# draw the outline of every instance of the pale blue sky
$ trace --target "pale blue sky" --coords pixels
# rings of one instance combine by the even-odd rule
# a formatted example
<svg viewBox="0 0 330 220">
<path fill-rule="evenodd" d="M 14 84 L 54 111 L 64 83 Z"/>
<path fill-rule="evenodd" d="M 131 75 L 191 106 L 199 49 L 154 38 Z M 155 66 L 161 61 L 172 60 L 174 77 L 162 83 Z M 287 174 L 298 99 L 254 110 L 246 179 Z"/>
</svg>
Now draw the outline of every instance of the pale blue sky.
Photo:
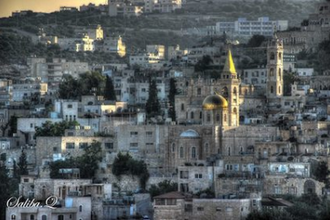
<svg viewBox="0 0 330 220">
<path fill-rule="evenodd" d="M 38 12 L 50 12 L 58 10 L 60 6 L 72 6 L 79 7 L 80 5 L 87 4 L 91 2 L 98 5 L 99 4 L 104 4 L 108 1 L 104 0 L 0 0 L 0 17 L 6 17 L 10 16 L 13 11 L 22 10 L 32 10 Z"/>
</svg>

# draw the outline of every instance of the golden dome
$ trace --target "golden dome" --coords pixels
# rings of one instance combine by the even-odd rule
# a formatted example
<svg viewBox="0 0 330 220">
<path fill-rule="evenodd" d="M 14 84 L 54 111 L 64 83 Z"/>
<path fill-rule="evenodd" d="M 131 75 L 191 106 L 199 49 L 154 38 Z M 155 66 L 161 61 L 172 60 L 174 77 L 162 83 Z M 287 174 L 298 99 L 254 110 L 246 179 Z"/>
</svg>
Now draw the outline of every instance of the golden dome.
<svg viewBox="0 0 330 220">
<path fill-rule="evenodd" d="M 203 109 L 208 110 L 212 110 L 226 108 L 228 107 L 228 103 L 226 99 L 220 95 L 216 94 L 218 95 L 210 95 L 205 98 L 203 102 Z"/>
</svg>

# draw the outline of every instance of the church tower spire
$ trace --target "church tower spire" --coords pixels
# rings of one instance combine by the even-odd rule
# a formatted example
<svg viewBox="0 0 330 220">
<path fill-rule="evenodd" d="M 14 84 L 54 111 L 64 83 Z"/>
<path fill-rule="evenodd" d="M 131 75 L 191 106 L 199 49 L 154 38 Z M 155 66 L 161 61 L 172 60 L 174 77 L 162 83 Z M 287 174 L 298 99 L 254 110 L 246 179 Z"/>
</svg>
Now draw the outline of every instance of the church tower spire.
<svg viewBox="0 0 330 220">
<path fill-rule="evenodd" d="M 283 42 L 277 38 L 276 34 L 274 34 L 274 36 L 272 40 L 268 43 L 267 52 L 267 89 L 266 94 L 268 99 L 270 99 L 279 98 L 283 96 Z"/>
</svg>

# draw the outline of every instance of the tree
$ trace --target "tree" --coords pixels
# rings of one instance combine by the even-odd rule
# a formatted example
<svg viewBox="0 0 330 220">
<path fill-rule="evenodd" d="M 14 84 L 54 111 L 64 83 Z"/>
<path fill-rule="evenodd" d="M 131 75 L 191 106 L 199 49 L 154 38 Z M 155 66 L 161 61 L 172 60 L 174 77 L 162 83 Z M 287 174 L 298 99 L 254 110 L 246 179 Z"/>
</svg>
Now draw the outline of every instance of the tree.
<svg viewBox="0 0 330 220">
<path fill-rule="evenodd" d="M 95 95 L 103 95 L 104 86 L 105 82 L 105 78 L 101 73 L 97 72 L 88 72 L 80 75 L 79 81 L 79 85 L 82 89 L 82 95 L 90 95 L 95 93 Z"/>
<path fill-rule="evenodd" d="M 156 185 L 157 184 L 152 184 L 148 190 L 152 198 L 159 195 L 178 190 L 178 184 L 169 180 L 165 180 L 161 182 L 160 182 Z"/>
<path fill-rule="evenodd" d="M 17 163 L 18 167 L 18 174 L 19 176 L 23 175 L 27 175 L 28 174 L 27 161 L 26 153 L 25 153 L 23 149 L 21 152 L 21 154 L 19 158 L 18 165 Z"/>
<path fill-rule="evenodd" d="M 112 77 L 106 76 L 106 83 L 104 91 L 104 99 L 107 100 L 111 100 L 116 101 L 116 96 L 114 88 L 113 82 L 111 78 Z"/>
<path fill-rule="evenodd" d="M 316 168 L 315 171 L 314 176 L 315 174 L 315 179 L 326 184 L 328 187 L 329 185 L 329 180 L 328 176 L 330 173 L 330 171 L 329 171 L 327 163 L 324 161 L 322 161 L 318 163 Z"/>
<path fill-rule="evenodd" d="M 93 143 L 85 148 L 84 150 L 84 154 L 76 159 L 78 167 L 80 170 L 80 174 L 81 178 L 85 178 L 90 179 L 95 177 L 95 174 L 98 168 L 98 164 L 102 159 L 102 154 L 101 143 L 99 142 L 93 141 Z"/>
<path fill-rule="evenodd" d="M 103 93 L 105 78 L 101 73 L 97 72 L 88 72 L 81 74 L 78 79 L 76 79 L 69 75 L 64 76 L 62 81 L 59 86 L 59 97 L 62 99 L 77 99 L 81 97 L 79 96 L 86 95 L 90 95 L 94 93 L 97 95 L 102 95 Z"/>
<path fill-rule="evenodd" d="M 9 126 L 10 128 L 8 132 L 8 136 L 13 136 L 14 133 L 17 133 L 17 123 L 18 117 L 15 115 L 11 116 L 11 117 L 9 121 Z"/>
<path fill-rule="evenodd" d="M 247 47 L 257 47 L 261 46 L 261 45 L 266 39 L 266 37 L 262 35 L 253 35 L 249 40 L 247 44 Z"/>
<path fill-rule="evenodd" d="M 82 88 L 80 85 L 79 81 L 71 76 L 72 75 L 67 75 L 63 76 L 63 78 L 61 84 L 60 82 L 58 93 L 59 91 L 59 98 L 64 99 L 77 99 L 81 96 L 82 92 Z"/>
<path fill-rule="evenodd" d="M 49 164 L 50 172 L 50 178 L 54 179 L 58 179 L 63 178 L 61 173 L 60 175 L 59 170 L 62 169 L 66 169 L 77 168 L 76 162 L 72 159 L 74 158 L 70 158 L 65 160 L 60 160 L 54 161 Z"/>
<path fill-rule="evenodd" d="M 149 173 L 147 167 L 147 166 L 144 161 L 140 160 L 137 160 L 133 159 L 127 152 L 125 155 L 120 152 L 115 159 L 113 164 L 112 167 L 112 172 L 115 176 L 119 177 L 121 175 L 127 175 L 129 174 L 134 175 L 139 177 L 140 185 L 141 188 L 144 189 L 146 188 L 146 184 L 149 178 Z"/>
<path fill-rule="evenodd" d="M 295 81 L 296 80 L 294 74 L 286 71 L 284 71 L 283 76 L 283 94 L 287 96 L 290 96 L 291 94 L 291 86 Z"/>
<path fill-rule="evenodd" d="M 208 69 L 209 67 L 213 62 L 212 58 L 208 55 L 204 56 L 203 57 L 203 58 L 196 63 L 194 68 L 196 72 L 202 72 Z"/>
<path fill-rule="evenodd" d="M 63 178 L 61 174 L 59 172 L 60 169 L 67 169 L 78 168 L 80 171 L 80 177 L 82 178 L 91 179 L 95 177 L 95 174 L 98 168 L 98 163 L 102 160 L 102 156 L 101 143 L 99 142 L 94 141 L 93 143 L 85 148 L 84 149 L 84 153 L 80 156 L 75 158 L 71 158 L 61 161 L 61 160 L 50 163 L 50 177 L 53 178 Z"/>
<path fill-rule="evenodd" d="M 0 161 L 0 218 L 1 220 L 5 220 L 6 203 L 9 198 L 10 194 L 9 190 L 9 184 L 8 171 L 6 167 L 2 161 Z"/>
<path fill-rule="evenodd" d="M 175 96 L 177 93 L 176 84 L 176 80 L 173 78 L 171 78 L 170 80 L 170 84 L 169 97 L 168 95 L 169 101 L 169 109 L 168 113 L 169 117 L 173 120 L 171 121 L 176 121 L 175 103 Z"/>
<path fill-rule="evenodd" d="M 158 96 L 158 92 L 156 82 L 155 80 L 150 80 L 149 83 L 149 96 L 146 105 L 146 110 L 147 118 L 150 118 L 155 116 L 160 115 L 161 111 L 160 102 L 159 104 Z"/>
<path fill-rule="evenodd" d="M 68 129 L 74 126 L 80 125 L 75 121 L 65 121 L 53 123 L 50 121 L 45 121 L 47 122 L 43 123 L 41 127 L 36 126 L 35 131 L 35 137 L 42 136 L 63 136 L 65 132 L 65 129 Z"/>
</svg>

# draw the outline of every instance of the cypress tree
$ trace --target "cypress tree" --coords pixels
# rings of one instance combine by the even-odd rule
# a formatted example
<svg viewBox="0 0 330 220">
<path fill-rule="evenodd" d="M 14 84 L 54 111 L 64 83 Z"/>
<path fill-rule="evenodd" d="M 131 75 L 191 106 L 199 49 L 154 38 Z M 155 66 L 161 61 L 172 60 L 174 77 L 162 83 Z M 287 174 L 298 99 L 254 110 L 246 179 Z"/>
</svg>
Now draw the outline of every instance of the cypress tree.
<svg viewBox="0 0 330 220">
<path fill-rule="evenodd" d="M 173 120 L 171 121 L 176 121 L 175 103 L 175 96 L 177 92 L 176 85 L 176 80 L 173 78 L 171 78 L 170 81 L 170 87 L 169 94 L 168 99 L 169 97 L 169 109 L 168 113 L 169 117 Z"/>
<path fill-rule="evenodd" d="M 111 100 L 116 101 L 116 96 L 114 87 L 113 82 L 111 78 L 112 77 L 106 76 L 106 83 L 104 91 L 104 98 L 107 100 Z"/>
<path fill-rule="evenodd" d="M 19 175 L 26 175 L 28 174 L 27 161 L 26 152 L 25 154 L 24 150 L 21 151 L 21 156 L 19 157 L 19 161 L 17 165 L 18 165 L 19 170 L 18 170 Z"/>
<path fill-rule="evenodd" d="M 160 105 L 157 94 L 158 94 L 158 92 L 156 82 L 155 80 L 150 80 L 149 83 L 149 96 L 146 105 L 146 110 L 147 118 L 154 117 L 152 116 L 160 115 L 161 108 Z"/>
</svg>

